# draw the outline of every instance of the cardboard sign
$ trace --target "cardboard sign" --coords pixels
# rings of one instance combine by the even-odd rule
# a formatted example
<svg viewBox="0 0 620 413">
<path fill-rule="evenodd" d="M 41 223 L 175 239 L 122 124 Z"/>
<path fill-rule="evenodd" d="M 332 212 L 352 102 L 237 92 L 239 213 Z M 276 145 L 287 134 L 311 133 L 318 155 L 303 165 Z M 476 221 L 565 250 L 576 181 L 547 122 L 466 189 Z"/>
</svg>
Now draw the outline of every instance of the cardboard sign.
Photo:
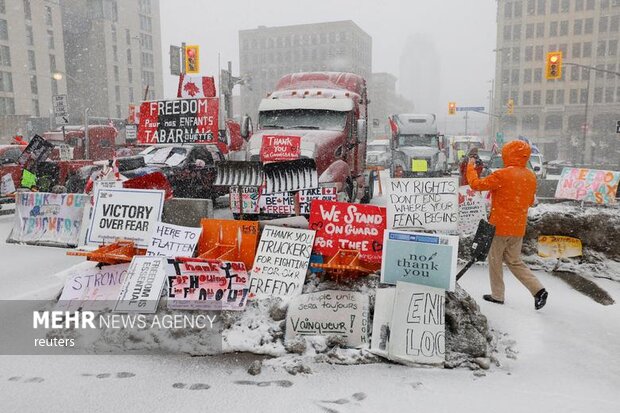
<svg viewBox="0 0 620 413">
<path fill-rule="evenodd" d="M 143 102 L 140 106 L 140 116 L 137 140 L 139 144 L 170 144 L 193 143 L 218 143 L 219 134 L 218 129 L 218 114 L 219 102 L 218 98 L 199 98 L 197 99 L 180 99 Z"/>
<path fill-rule="evenodd" d="M 474 235 L 477 229 L 479 221 L 482 219 L 487 220 L 488 191 L 481 192 L 472 190 L 469 185 L 459 187 L 458 200 L 459 216 L 458 225 L 458 233 L 462 236 L 469 236 Z"/>
<path fill-rule="evenodd" d="M 326 200 L 335 201 L 337 198 L 336 187 L 323 187 L 305 190 L 301 190 L 297 192 L 273 193 L 269 194 L 261 193 L 259 198 L 259 187 L 253 186 L 245 187 L 241 187 L 244 214 L 258 214 L 291 215 L 297 214 L 295 205 L 296 197 L 298 198 L 299 210 L 298 214 L 305 215 L 310 214 L 311 206 L 312 202 L 316 200 Z M 230 188 L 230 202 L 232 212 L 239 213 L 239 187 L 234 186 Z"/>
<path fill-rule="evenodd" d="M 454 177 L 445 178 L 392 178 L 388 180 L 387 197 L 387 227 L 391 229 L 414 230 L 458 230 L 458 178 Z"/>
<path fill-rule="evenodd" d="M 328 201 L 315 200 L 312 204 L 310 216 L 310 228 L 316 231 L 314 251 L 325 256 L 335 256 L 340 249 L 360 251 L 360 259 L 368 262 L 381 263 L 383 244 L 383 236 L 386 225 L 386 212 L 385 208 L 369 205 L 365 205 Z"/>
<path fill-rule="evenodd" d="M 134 256 L 128 269 L 114 308 L 114 312 L 124 312 L 155 313 L 161 296 L 162 289 L 166 281 L 166 267 L 168 263 L 166 258 L 158 257 Z"/>
<path fill-rule="evenodd" d="M 62 293 L 56 306 L 56 309 L 72 311 L 79 309 L 95 311 L 101 311 L 114 304 L 118 297 L 126 274 L 129 267 L 129 263 L 112 265 L 99 268 L 93 264 L 91 268 L 80 269 L 77 273 L 66 280 Z"/>
<path fill-rule="evenodd" d="M 314 241 L 315 231 L 272 226 L 268 225 L 263 229 L 251 273 L 250 286 L 250 297 L 258 299 L 272 297 L 290 297 L 301 294 L 302 287 L 305 280 Z"/>
<path fill-rule="evenodd" d="M 201 228 L 196 228 L 169 224 L 158 222 L 152 234 L 147 251 L 147 255 L 152 256 L 181 257 L 192 257 L 196 246 L 199 240 L 201 232 Z"/>
<path fill-rule="evenodd" d="M 9 241 L 31 244 L 51 243 L 74 247 L 78 245 L 80 231 L 85 204 L 90 203 L 90 196 L 82 194 L 57 194 L 38 192 L 18 192 L 15 198 L 15 212 L 13 229 L 9 237 Z"/>
<path fill-rule="evenodd" d="M 392 316 L 389 328 L 390 334 L 388 352 L 388 357 L 396 361 L 429 364 L 437 364 L 445 362 L 445 291 L 442 289 L 407 283 L 398 282 L 396 288 Z"/>
<path fill-rule="evenodd" d="M 437 235 L 387 230 L 384 236 L 384 247 L 381 274 L 381 282 L 388 284 L 394 284 L 398 281 L 424 285 L 454 291 L 458 250 L 458 236 Z"/>
<path fill-rule="evenodd" d="M 54 147 L 52 143 L 46 140 L 39 135 L 35 135 L 31 140 L 22 153 L 17 161 L 18 164 L 28 171 L 35 172 L 39 163 L 45 161 L 51 153 Z"/>
<path fill-rule="evenodd" d="M 95 244 L 111 243 L 118 239 L 133 241 L 139 248 L 147 248 L 150 240 L 150 235 L 160 220 L 165 196 L 165 192 L 160 190 L 114 189 L 101 189 L 97 192 L 88 234 L 88 244 Z"/>
<path fill-rule="evenodd" d="M 92 193 L 96 200 L 97 192 L 101 189 L 112 189 L 123 188 L 123 182 L 119 180 L 99 179 L 93 181 L 93 189 Z"/>
<path fill-rule="evenodd" d="M 538 241 L 538 255 L 545 258 L 567 258 L 581 256 L 582 254 L 582 243 L 580 239 L 564 236 L 539 236 Z"/>
<path fill-rule="evenodd" d="M 0 183 L 0 195 L 6 195 L 14 193 L 16 191 L 13 179 L 12 180 L 12 176 L 10 173 L 3 176 L 2 177 Z"/>
<path fill-rule="evenodd" d="M 242 262 L 232 262 L 217 260 L 209 260 L 191 259 L 178 262 L 178 275 L 169 277 L 168 282 L 170 286 L 168 297 L 168 308 L 173 309 L 200 310 L 225 310 L 240 311 L 244 309 L 247 301 L 249 282 L 249 276 L 245 266 Z"/>
<path fill-rule="evenodd" d="M 346 337 L 347 346 L 355 348 L 367 346 L 368 342 L 368 296 L 358 292 L 335 290 L 327 290 L 319 292 L 294 297 L 289 304 L 286 321 L 286 339 L 290 340 L 296 336 L 328 336 L 333 335 Z"/>
<path fill-rule="evenodd" d="M 372 353 L 376 354 L 383 357 L 388 358 L 389 344 L 391 331 L 390 327 L 392 318 L 396 288 L 376 288 L 375 302 L 370 349 Z"/>
<path fill-rule="evenodd" d="M 260 158 L 261 162 L 287 161 L 299 159 L 301 151 L 301 136 L 296 136 L 263 135 L 260 153 Z"/>
<path fill-rule="evenodd" d="M 620 172 L 579 168 L 564 168 L 560 178 L 556 189 L 555 198 L 562 199 L 571 199 L 598 204 L 616 204 L 616 195 L 620 178 Z"/>
</svg>

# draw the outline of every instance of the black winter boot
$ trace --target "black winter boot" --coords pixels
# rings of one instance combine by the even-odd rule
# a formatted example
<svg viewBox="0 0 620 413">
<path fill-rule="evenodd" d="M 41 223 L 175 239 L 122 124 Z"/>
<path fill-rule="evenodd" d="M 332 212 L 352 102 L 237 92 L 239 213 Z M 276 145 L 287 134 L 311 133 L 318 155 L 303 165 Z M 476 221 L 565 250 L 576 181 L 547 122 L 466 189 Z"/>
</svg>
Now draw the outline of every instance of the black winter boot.
<svg viewBox="0 0 620 413">
<path fill-rule="evenodd" d="M 545 306 L 549 293 L 544 288 L 539 291 L 538 291 L 534 297 L 535 301 L 535 309 L 538 310 Z"/>
</svg>

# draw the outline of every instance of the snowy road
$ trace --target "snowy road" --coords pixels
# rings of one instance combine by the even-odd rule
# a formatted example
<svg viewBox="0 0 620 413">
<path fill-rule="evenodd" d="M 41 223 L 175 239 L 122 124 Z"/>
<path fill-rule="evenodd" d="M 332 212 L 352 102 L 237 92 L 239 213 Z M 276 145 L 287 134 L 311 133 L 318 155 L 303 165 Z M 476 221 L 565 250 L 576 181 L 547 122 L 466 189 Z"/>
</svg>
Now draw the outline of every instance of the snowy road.
<svg viewBox="0 0 620 413">
<path fill-rule="evenodd" d="M 292 376 L 281 369 L 264 368 L 259 376 L 251 376 L 245 371 L 255 356 L 242 354 L 213 357 L 163 356 L 0 356 L 0 412 L 76 412 L 89 411 L 108 412 L 131 411 L 229 412 L 236 411 L 267 412 L 287 411 L 304 412 L 394 412 L 417 411 L 440 412 L 468 411 L 485 412 L 619 412 L 620 408 L 617 386 L 620 381 L 620 311 L 617 304 L 606 307 L 573 290 L 562 281 L 545 273 L 537 273 L 550 292 L 549 304 L 539 312 L 534 311 L 531 295 L 511 276 L 506 273 L 507 301 L 503 307 L 479 300 L 488 287 L 486 267 L 480 266 L 470 271 L 461 281 L 461 285 L 478 301 L 492 328 L 505 333 L 499 343 L 501 367 L 494 366 L 480 378 L 468 370 L 413 368 L 389 364 L 346 366 L 311 364 L 312 374 Z M 50 275 L 83 260 L 75 257 L 67 257 L 63 249 L 4 244 L 13 217 L 0 217 L 0 252 L 3 262 L 0 272 L 0 299 L 13 299 L 35 291 L 39 297 L 50 297 L 63 283 Z M 620 303 L 620 284 L 597 278 L 596 282 Z"/>
</svg>

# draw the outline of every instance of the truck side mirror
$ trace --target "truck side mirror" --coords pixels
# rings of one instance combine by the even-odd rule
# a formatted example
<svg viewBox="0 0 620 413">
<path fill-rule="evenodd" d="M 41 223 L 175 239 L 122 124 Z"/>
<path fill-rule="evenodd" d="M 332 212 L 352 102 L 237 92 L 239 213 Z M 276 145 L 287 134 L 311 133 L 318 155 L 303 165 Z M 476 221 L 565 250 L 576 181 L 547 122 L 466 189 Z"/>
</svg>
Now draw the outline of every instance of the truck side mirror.
<svg viewBox="0 0 620 413">
<path fill-rule="evenodd" d="M 365 119 L 358 119 L 357 122 L 357 137 L 358 141 L 366 141 L 366 136 L 367 132 L 366 127 L 367 129 L 367 124 Z"/>
<path fill-rule="evenodd" d="M 252 122 L 250 116 L 247 115 L 247 114 L 243 116 L 241 124 L 241 135 L 243 139 L 247 141 L 253 133 L 253 127 Z"/>
</svg>

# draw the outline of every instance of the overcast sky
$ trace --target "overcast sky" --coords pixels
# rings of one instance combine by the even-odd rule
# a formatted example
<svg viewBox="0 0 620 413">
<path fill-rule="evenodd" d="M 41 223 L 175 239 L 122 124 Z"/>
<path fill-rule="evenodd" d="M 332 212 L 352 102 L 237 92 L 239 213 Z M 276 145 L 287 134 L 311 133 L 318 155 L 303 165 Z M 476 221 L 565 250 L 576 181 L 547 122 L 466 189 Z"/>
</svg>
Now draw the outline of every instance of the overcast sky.
<svg viewBox="0 0 620 413">
<path fill-rule="evenodd" d="M 180 45 L 184 41 L 188 44 L 199 44 L 201 48 L 201 73 L 215 75 L 218 71 L 218 51 L 221 55 L 222 66 L 232 59 L 235 75 L 238 69 L 238 30 L 254 28 L 260 25 L 276 26 L 344 20 L 352 20 L 373 37 L 373 72 L 388 72 L 399 76 L 399 60 L 407 35 L 421 33 L 433 38 L 441 58 L 440 102 L 456 101 L 459 106 L 488 106 L 488 92 L 491 86 L 489 82 L 494 76 L 494 49 L 496 41 L 496 0 L 321 0 L 302 1 L 282 0 L 160 0 L 165 93 L 167 97 L 175 96 L 178 78 L 168 75 L 168 48 L 170 44 Z M 473 113 L 472 118 L 481 116 Z M 445 116 L 440 112 L 440 119 Z"/>
</svg>

